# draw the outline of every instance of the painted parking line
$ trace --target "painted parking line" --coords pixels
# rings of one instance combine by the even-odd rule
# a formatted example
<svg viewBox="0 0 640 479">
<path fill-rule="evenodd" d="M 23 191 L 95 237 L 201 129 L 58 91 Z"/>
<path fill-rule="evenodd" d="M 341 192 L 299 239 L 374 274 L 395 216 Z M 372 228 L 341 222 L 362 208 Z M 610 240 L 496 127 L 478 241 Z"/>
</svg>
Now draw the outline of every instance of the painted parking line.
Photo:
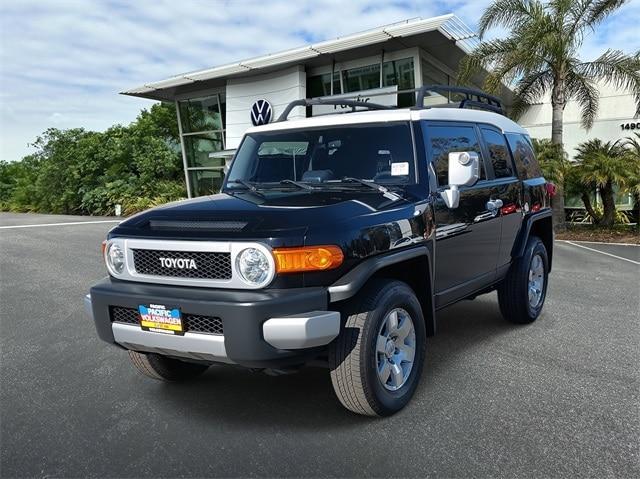
<svg viewBox="0 0 640 479">
<path fill-rule="evenodd" d="M 633 264 L 640 265 L 640 262 L 636 261 L 616 255 L 598 250 L 593 248 L 590 248 L 581 244 L 573 243 L 575 242 L 565 240 L 563 242 L 574 246 L 604 255 L 612 257 L 621 260 L 632 263 Z"/>
<path fill-rule="evenodd" d="M 573 240 L 572 241 L 573 243 L 584 244 L 608 245 L 619 246 L 629 246 L 640 247 L 640 244 L 632 243 L 625 243 L 611 242 L 595 241 Z M 561 240 L 559 241 L 564 241 L 568 242 L 568 240 Z"/>
<path fill-rule="evenodd" d="M 39 227 L 62 226 L 78 225 L 89 224 L 112 223 L 120 223 L 122 220 L 102 220 L 98 221 L 87 221 L 71 222 L 57 223 L 35 224 L 20 225 L 4 226 L 0 226 L 0 229 L 8 229 L 31 228 Z"/>
</svg>

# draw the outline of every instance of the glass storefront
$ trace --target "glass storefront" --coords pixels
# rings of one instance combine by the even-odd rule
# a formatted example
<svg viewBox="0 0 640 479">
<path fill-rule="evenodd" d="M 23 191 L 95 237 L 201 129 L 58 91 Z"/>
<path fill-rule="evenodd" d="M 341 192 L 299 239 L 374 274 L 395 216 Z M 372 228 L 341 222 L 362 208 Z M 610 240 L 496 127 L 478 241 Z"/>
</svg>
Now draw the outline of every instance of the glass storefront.
<svg viewBox="0 0 640 479">
<path fill-rule="evenodd" d="M 383 87 L 398 85 L 398 90 L 415 89 L 414 63 L 413 58 L 407 58 L 393 61 L 384 62 L 383 67 Z M 409 107 L 415 105 L 415 95 L 412 93 L 398 94 L 398 107 Z"/>
<path fill-rule="evenodd" d="M 220 167 L 219 162 L 220 158 L 215 158 L 208 156 L 212 153 L 223 150 L 222 133 L 214 132 L 207 133 L 185 134 L 183 138 L 188 167 Z"/>
<path fill-rule="evenodd" d="M 307 95 L 308 98 L 327 96 L 334 94 L 338 94 L 342 93 L 340 78 L 339 73 L 335 72 L 333 79 L 333 94 L 331 90 L 331 73 L 314 76 L 308 78 Z"/>
<path fill-rule="evenodd" d="M 179 101 L 178 105 L 183 147 L 186 160 L 188 189 L 192 197 L 216 193 L 220 188 L 224 174 L 225 159 L 212 154 L 225 149 L 224 129 L 225 121 L 225 103 L 223 94 L 215 94 L 209 96 Z"/>
<path fill-rule="evenodd" d="M 378 88 L 380 87 L 380 64 L 374 64 L 342 71 L 344 93 L 349 93 Z"/>
<path fill-rule="evenodd" d="M 380 74 L 380 63 L 373 64 L 334 72 L 333 79 L 333 94 L 354 93 L 361 91 L 397 85 L 399 90 L 415 88 L 414 62 L 413 58 L 405 58 L 399 60 L 385 61 L 382 66 L 382 78 Z M 327 73 L 309 77 L 307 81 L 307 97 L 311 98 L 331 95 L 331 73 Z M 411 93 L 398 94 L 398 106 L 407 107 L 415 104 L 415 95 Z"/>
<path fill-rule="evenodd" d="M 188 176 L 191 187 L 191 193 L 192 197 L 210 195 L 219 191 L 224 176 L 224 172 L 221 167 L 220 169 L 190 169 L 188 172 Z"/>
</svg>

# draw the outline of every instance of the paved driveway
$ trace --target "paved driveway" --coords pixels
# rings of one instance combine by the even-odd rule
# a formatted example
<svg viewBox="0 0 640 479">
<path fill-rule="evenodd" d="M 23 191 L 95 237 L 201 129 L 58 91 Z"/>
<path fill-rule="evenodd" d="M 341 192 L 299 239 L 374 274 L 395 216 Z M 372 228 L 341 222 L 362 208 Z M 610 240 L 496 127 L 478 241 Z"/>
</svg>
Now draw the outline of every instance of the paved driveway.
<svg viewBox="0 0 640 479">
<path fill-rule="evenodd" d="M 39 477 L 370 476 L 509 477 L 640 476 L 640 328 L 638 288 L 640 268 L 630 255 L 626 261 L 566 243 L 556 242 L 555 264 L 545 313 L 534 325 L 517 327 L 501 320 L 494 293 L 454 306 L 439 316 L 440 334 L 429 340 L 424 377 L 412 403 L 402 412 L 388 419 L 361 418 L 342 409 L 332 392 L 327 372 L 316 368 L 276 378 L 227 367 L 215 367 L 196 382 L 181 385 L 156 383 L 137 374 L 128 363 L 126 354 L 97 340 L 92 323 L 84 316 L 81 299 L 90 284 L 105 275 L 99 253 L 100 243 L 113 222 L 0 229 L 1 378 L 0 405 L 1 477 Z M 100 218 L 47 217 L 0 214 L 0 226 L 107 221 Z"/>
</svg>

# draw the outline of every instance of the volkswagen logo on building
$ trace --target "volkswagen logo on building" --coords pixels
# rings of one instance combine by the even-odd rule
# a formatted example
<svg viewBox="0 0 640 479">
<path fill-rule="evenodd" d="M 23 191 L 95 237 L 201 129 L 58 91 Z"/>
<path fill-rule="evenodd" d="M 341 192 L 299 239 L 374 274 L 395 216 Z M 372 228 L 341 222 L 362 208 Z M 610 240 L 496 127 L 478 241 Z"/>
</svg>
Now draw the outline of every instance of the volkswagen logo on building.
<svg viewBox="0 0 640 479">
<path fill-rule="evenodd" d="M 251 120 L 253 125 L 257 126 L 266 124 L 270 122 L 272 118 L 272 108 L 270 104 L 266 99 L 260 99 L 253 103 L 251 110 Z"/>
</svg>

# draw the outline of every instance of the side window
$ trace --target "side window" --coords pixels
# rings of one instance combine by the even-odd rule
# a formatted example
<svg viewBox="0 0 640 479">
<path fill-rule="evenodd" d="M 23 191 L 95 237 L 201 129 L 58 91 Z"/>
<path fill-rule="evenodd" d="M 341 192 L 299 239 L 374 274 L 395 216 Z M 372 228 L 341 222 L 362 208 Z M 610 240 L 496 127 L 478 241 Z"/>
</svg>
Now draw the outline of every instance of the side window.
<svg viewBox="0 0 640 479">
<path fill-rule="evenodd" d="M 476 131 L 473 126 L 432 126 L 427 124 L 423 129 L 425 133 L 425 139 L 429 147 L 431 152 L 439 186 L 444 186 L 448 184 L 448 156 L 450 152 L 474 151 L 478 153 L 482 158 L 480 146 Z M 480 165 L 481 171 L 480 178 L 485 179 L 484 167 L 481 158 Z"/>
<path fill-rule="evenodd" d="M 513 155 L 518 173 L 518 176 L 522 179 L 541 177 L 542 173 L 537 160 L 529 138 L 525 135 L 519 134 L 507 134 L 507 139 Z"/>
<path fill-rule="evenodd" d="M 486 144 L 493 167 L 495 178 L 501 178 L 514 176 L 514 172 L 510 155 L 505 138 L 502 134 L 494 130 L 486 128 L 482 128 L 482 134 Z"/>
</svg>

